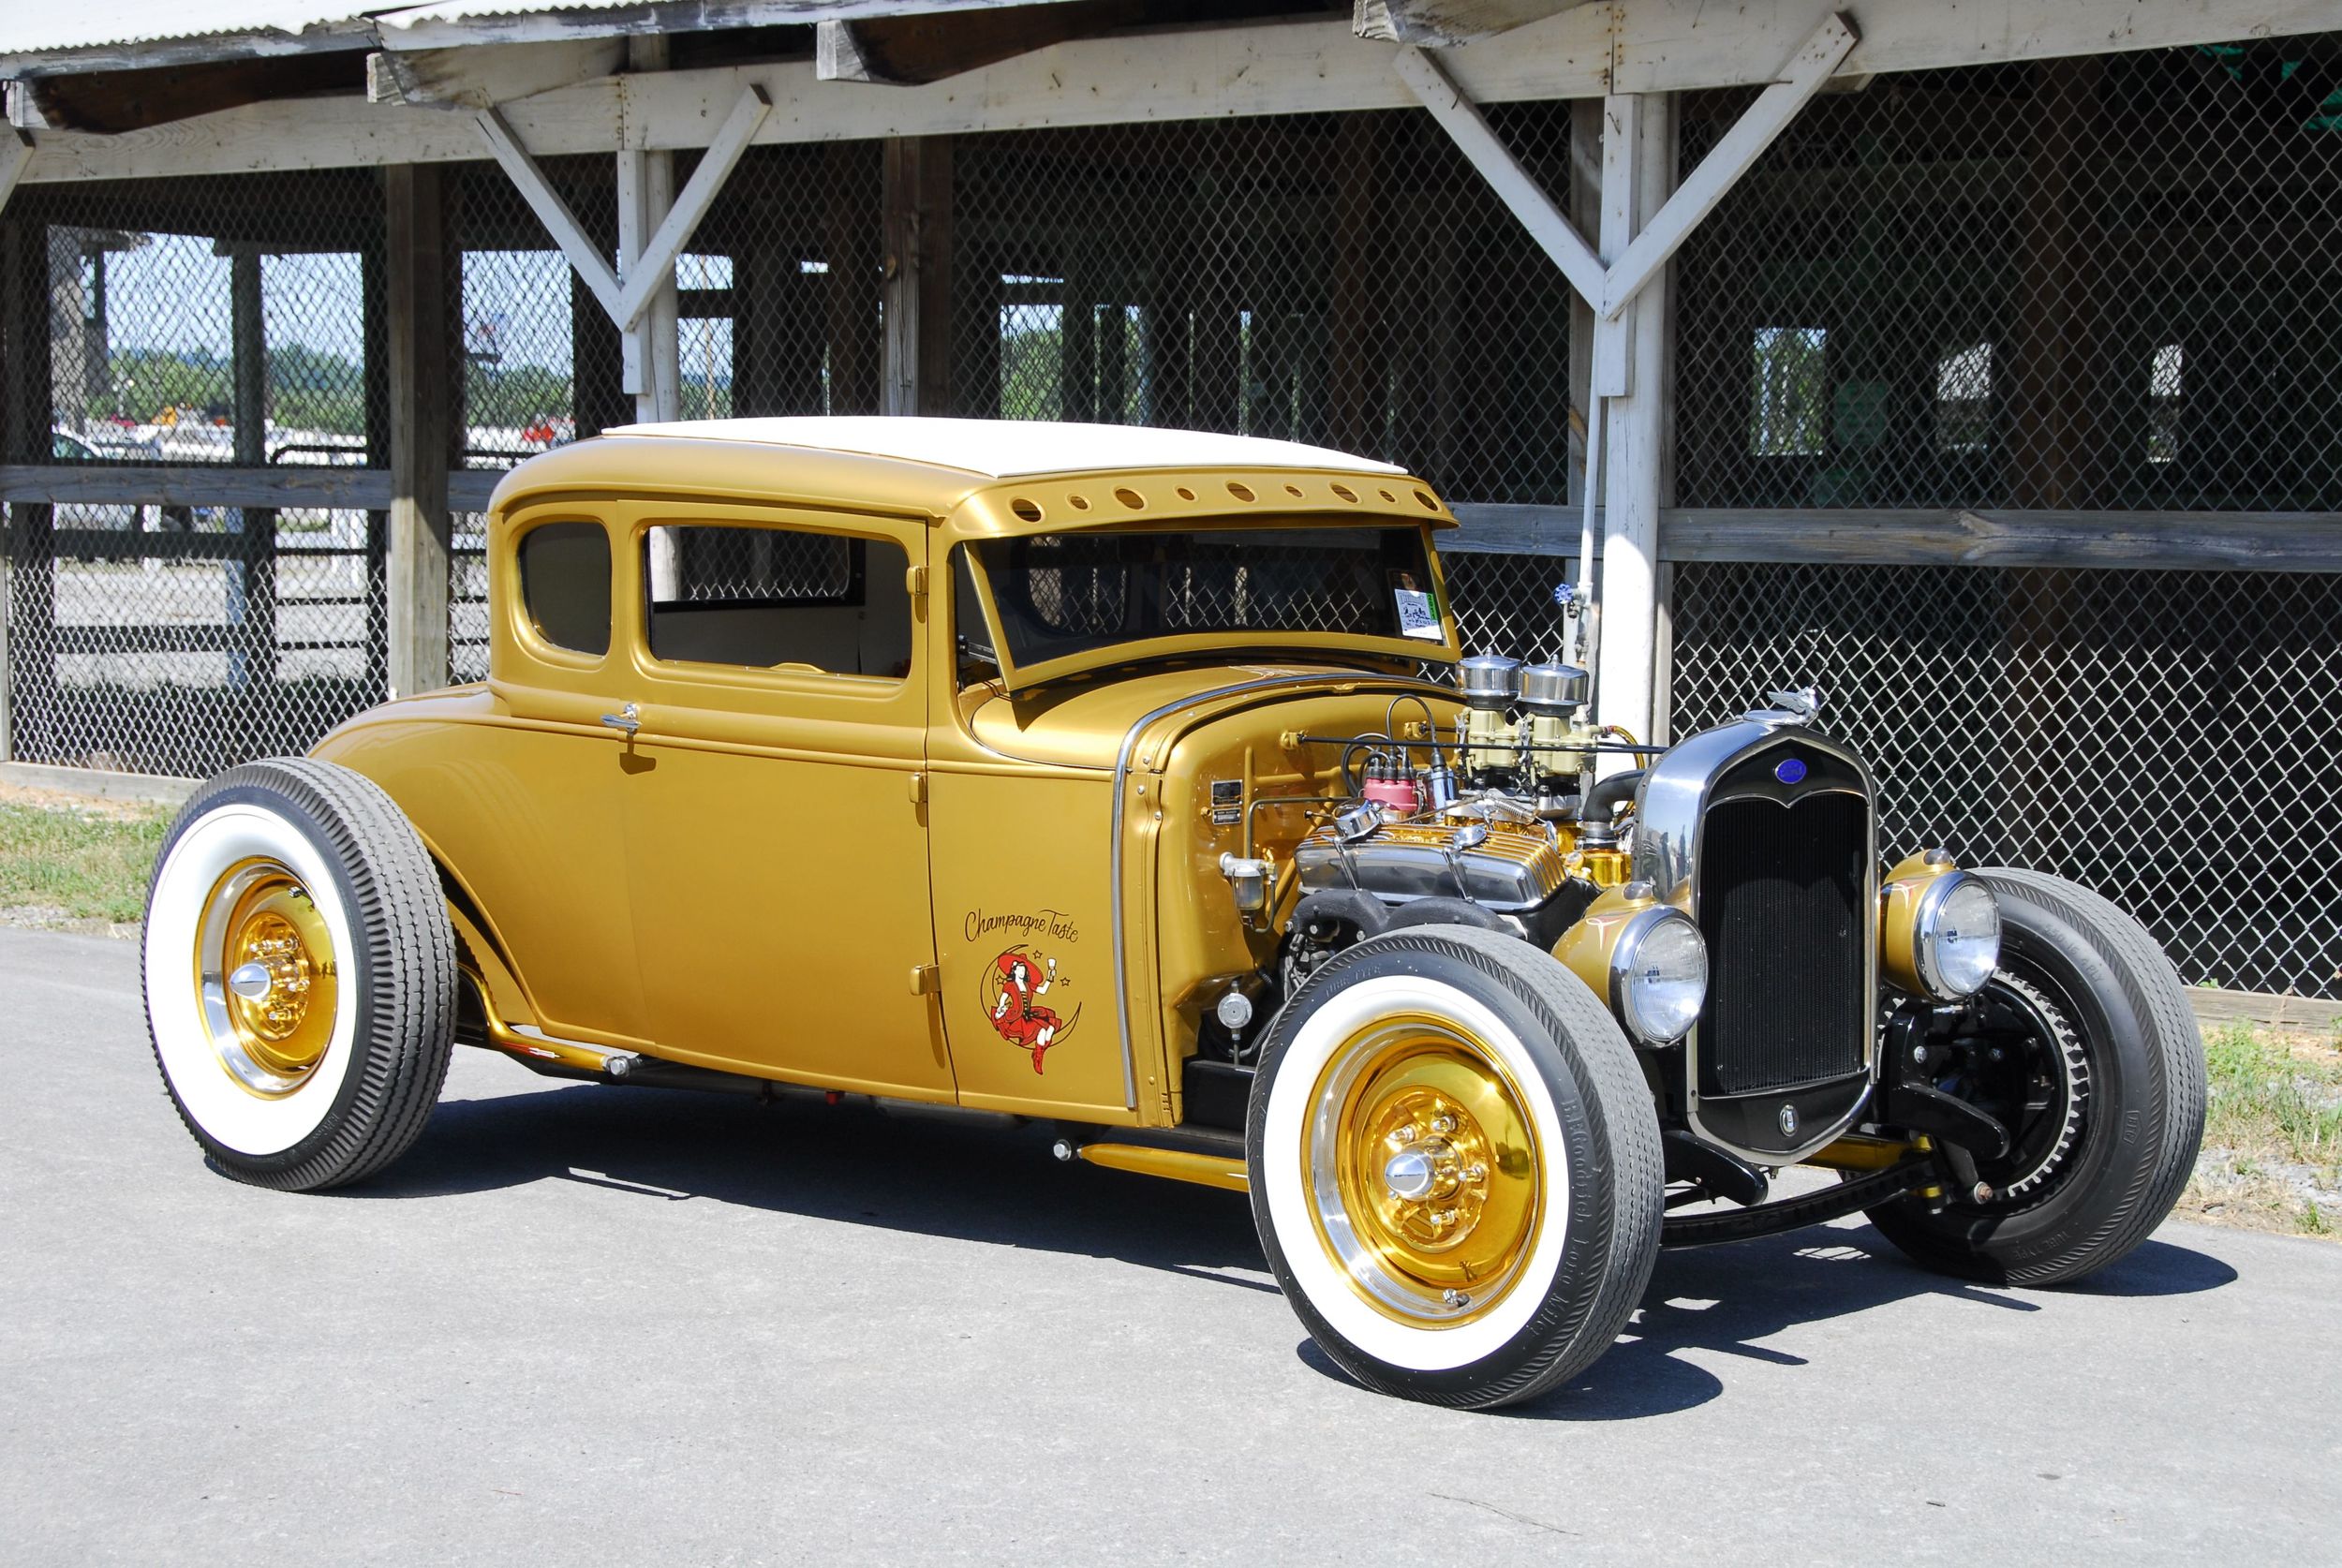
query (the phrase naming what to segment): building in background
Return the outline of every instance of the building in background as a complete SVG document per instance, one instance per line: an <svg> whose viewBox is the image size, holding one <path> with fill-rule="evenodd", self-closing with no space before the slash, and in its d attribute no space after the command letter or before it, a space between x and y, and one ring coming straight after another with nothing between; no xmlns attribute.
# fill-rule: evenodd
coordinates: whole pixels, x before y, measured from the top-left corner
<svg viewBox="0 0 2342 1568"><path fill-rule="evenodd" d="M0 760L178 775L293 749L384 694L485 673L478 514L498 471L531 451L642 416L910 412L1188 425L1320 441L1402 462L1439 484L1465 521L1450 567L1467 641L1530 653L1558 645L1549 590L1576 569L1591 426L1606 562L1605 715L1673 733L1733 714L1784 682L1822 688L1828 722L1876 759L1892 837L2053 869L2100 887L2150 922L2193 981L2342 998L2342 260L2326 239L2342 179L2342 7L2134 0L2119 53L2085 8L1899 0L1811 3L1717 9L1684 0L1388 0L1365 6L1079 0L1037 4L573 4L464 0L362 15L319 0L243 0L193 12L122 7L0 22L13 141L0 141L0 468L9 561Z"/></svg>

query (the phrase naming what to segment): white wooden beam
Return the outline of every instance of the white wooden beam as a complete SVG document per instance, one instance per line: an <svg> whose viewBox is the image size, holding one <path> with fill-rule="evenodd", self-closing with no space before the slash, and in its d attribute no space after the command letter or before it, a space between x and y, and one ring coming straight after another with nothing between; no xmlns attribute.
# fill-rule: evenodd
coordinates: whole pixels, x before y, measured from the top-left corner
<svg viewBox="0 0 2342 1568"><path fill-rule="evenodd" d="M556 189L551 185L498 111L489 107L475 113L476 124L510 179L562 250L605 312L615 320L619 318L621 291L617 275Z"/></svg>
<svg viewBox="0 0 2342 1568"><path fill-rule="evenodd" d="M607 77L620 68L626 56L624 38L579 38L550 44L481 46L462 49L386 49L368 55L367 100L375 104L484 108Z"/></svg>
<svg viewBox="0 0 2342 1568"><path fill-rule="evenodd" d="M0 210L5 210L7 200L33 159L35 148L31 138L21 131L0 131Z"/></svg>
<svg viewBox="0 0 2342 1568"><path fill-rule="evenodd" d="M1352 29L1359 38L1387 40L1421 47L1447 48L1503 34L1565 10L1588 4L1592 0L1355 0Z"/></svg>
<svg viewBox="0 0 2342 1568"><path fill-rule="evenodd" d="M1601 300L1605 286L1605 269L1570 221L1499 141L1475 106L1458 87L1442 65L1416 47L1401 47L1392 63L1399 76L1576 288L1591 302Z"/></svg>
<svg viewBox="0 0 2342 1568"><path fill-rule="evenodd" d="M775 107L756 139L764 143L1415 107L1419 100L1391 68L1397 46L1356 39L1347 18L1075 40L919 88L818 83L812 60L611 78L541 94L508 106L510 126L539 156L614 151L623 122L628 144L654 149L704 147L744 85L763 85ZM1788 53L1845 0L1633 0L1630 5L1588 5L1447 53L1443 62L1461 94L1478 104L1769 83ZM1862 0L1862 40L1837 67L1840 77L2333 31L2335 0ZM28 178L42 182L465 160L479 156L478 136L456 114L323 97L275 100L119 136L52 133Z"/></svg>
<svg viewBox="0 0 2342 1568"><path fill-rule="evenodd" d="M622 333L633 326L670 274L675 260L773 107L763 87L746 86L692 174L638 257L630 258L614 317Z"/></svg>
<svg viewBox="0 0 2342 1568"><path fill-rule="evenodd" d="M1824 19L1791 58L1780 76L1740 117L1649 224L1641 227L1625 253L1612 259L1597 310L1605 319L1615 318L1650 278L1653 276L1779 135L1853 49L1859 38L1847 18L1834 13Z"/></svg>
<svg viewBox="0 0 2342 1568"><path fill-rule="evenodd" d="M1663 270L1635 295L1628 318L1604 324L1611 329L1631 325L1625 393L1608 400L1605 442L1596 717L1648 739L1652 732L1654 704L1659 513L1668 496L1669 292ZM1632 167L1631 199L1617 214L1606 190L1603 238L1607 255L1633 247L1618 244L1647 230L1668 205L1674 170L1673 98L1668 95L1631 95L1612 100L1631 109L1628 134L1618 137L1623 160ZM1606 185L1612 167L1606 157Z"/></svg>

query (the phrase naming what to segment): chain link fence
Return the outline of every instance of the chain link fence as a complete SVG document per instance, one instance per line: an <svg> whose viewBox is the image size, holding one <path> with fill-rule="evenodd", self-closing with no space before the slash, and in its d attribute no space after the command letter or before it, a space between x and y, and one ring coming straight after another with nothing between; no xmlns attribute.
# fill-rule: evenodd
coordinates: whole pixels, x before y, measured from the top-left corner
<svg viewBox="0 0 2342 1568"><path fill-rule="evenodd" d="M2332 577L2306 574L1689 564L1675 568L1674 720L1678 734L1735 717L1781 686L1818 686L1824 726L1869 757L1882 790L1882 837L1891 852L1942 844L1966 864L2035 866L2093 887L2142 919L2192 983L2342 998L2342 872L2330 850L2342 808L2342 595Z"/></svg>
<svg viewBox="0 0 2342 1568"><path fill-rule="evenodd" d="M2177 512L2342 511L2342 261L2327 240L2342 166L2342 38L2332 36L1885 77L1813 101L1678 257L1676 500L1686 507ZM2333 577L2264 573L1684 564L1675 570L1673 685L1676 732L1740 712L1779 684L1819 684L1828 723L1874 759L1891 843L1944 843L1968 860L2038 865L2097 887L2147 923L2193 982L2342 997L2342 880L2335 865L2342 585ZM1688 170L1750 96L1720 92L1685 101L1682 154Z"/></svg>
<svg viewBox="0 0 2342 1568"><path fill-rule="evenodd" d="M378 287L382 203L378 175L364 170L296 175L39 185L18 192L5 226L9 462L102 475L132 466L279 471L379 464L386 388L368 351L369 291ZM58 503L7 508L12 752L15 760L164 774L206 773L238 757L299 750L383 692L383 517L359 510L206 504L199 482L183 504L75 498L68 481Z"/></svg>
<svg viewBox="0 0 2342 1568"><path fill-rule="evenodd" d="M1814 100L1688 241L1677 259L1677 501L1690 507L2334 510L2342 507L2342 259L2328 238L2342 167L2342 36L1891 75ZM1687 173L1751 99L1738 91L1686 97L1680 152Z"/></svg>
<svg viewBox="0 0 2342 1568"><path fill-rule="evenodd" d="M1428 115L1397 111L965 136L955 141L952 379L955 410L966 416L1182 426L1307 441L1410 464L1459 502L1556 499L1568 486L1570 290L1547 258ZM1499 132L1552 189L1568 189L1570 106L1545 102L1493 109Z"/></svg>
<svg viewBox="0 0 2342 1568"><path fill-rule="evenodd" d="M2341 47L2330 37L1883 77L1813 101L1677 258L1674 505L1839 515L2018 510L2090 513L2342 512L2342 274L2322 223L2342 174ZM962 415L1180 425L1320 442L1406 464L1459 503L1564 504L1573 486L1571 296L1557 272L1426 114L1396 111L960 136L951 145L947 406ZM2044 865L2102 887L2149 921L2196 981L2337 996L2335 876L2336 620L2331 579L2276 574L1688 564L1674 567L1673 732L1732 715L1784 681L1821 685L1831 723L1876 759L1893 840ZM98 468L387 465L378 174L323 173L23 187L7 209L7 343L16 373L7 461ZM384 523L378 513L65 501L8 509L16 758L196 775L246 755L298 749L384 689ZM679 263L678 403L685 417L877 412L882 400L883 149L867 141L749 150ZM447 166L452 353L463 368L451 465L490 470L634 417L614 331L499 168ZM1568 561L1458 549L1445 569L1466 643L1548 658L1564 643L1549 594ZM1569 104L1493 107L1495 131L1558 202L1584 216L1593 146L1574 142ZM450 639L457 679L486 673L482 516L453 518ZM617 248L613 159L546 158L544 169L600 245ZM1750 97L1716 92L1680 105L1682 167L1691 168Z"/></svg>

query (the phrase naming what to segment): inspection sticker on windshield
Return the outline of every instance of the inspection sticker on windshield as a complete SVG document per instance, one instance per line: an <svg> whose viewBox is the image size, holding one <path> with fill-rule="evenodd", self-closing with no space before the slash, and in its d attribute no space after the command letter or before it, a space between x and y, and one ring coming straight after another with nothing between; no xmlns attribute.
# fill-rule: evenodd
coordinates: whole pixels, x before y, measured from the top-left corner
<svg viewBox="0 0 2342 1568"><path fill-rule="evenodd" d="M1430 591L1418 585L1413 572L1396 571L1391 574L1392 589L1400 630L1401 636L1441 642L1445 635L1434 596Z"/></svg>

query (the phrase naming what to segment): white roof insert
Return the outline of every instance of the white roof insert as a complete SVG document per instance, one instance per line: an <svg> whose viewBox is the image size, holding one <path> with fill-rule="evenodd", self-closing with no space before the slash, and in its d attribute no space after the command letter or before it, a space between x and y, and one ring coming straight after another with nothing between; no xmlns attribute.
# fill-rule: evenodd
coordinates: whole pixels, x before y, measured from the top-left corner
<svg viewBox="0 0 2342 1568"><path fill-rule="evenodd" d="M839 416L673 422L610 427L604 436L656 436L762 443L892 458L947 467L998 479L1068 472L1232 466L1333 470L1376 475L1401 475L1405 470L1373 460L1301 443L1249 436L1140 426L917 417Z"/></svg>

